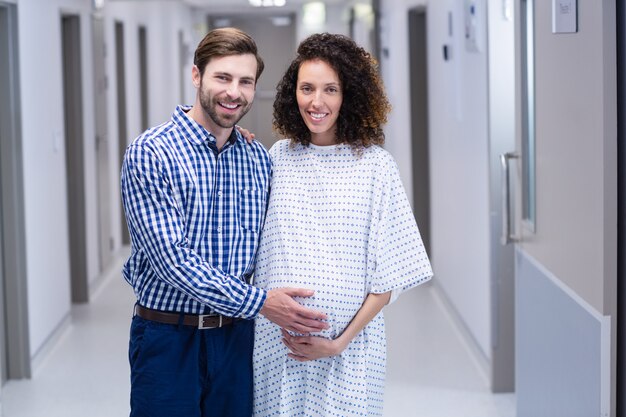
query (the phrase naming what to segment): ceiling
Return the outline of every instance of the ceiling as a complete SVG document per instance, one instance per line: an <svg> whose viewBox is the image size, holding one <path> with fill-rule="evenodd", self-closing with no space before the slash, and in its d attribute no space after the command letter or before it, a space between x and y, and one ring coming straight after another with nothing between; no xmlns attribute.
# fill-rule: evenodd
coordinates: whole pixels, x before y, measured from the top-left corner
<svg viewBox="0 0 626 417"><path fill-rule="evenodd" d="M286 0L286 6L282 7L262 8L251 6L247 0L181 0L185 3L191 6L203 9L236 9L243 12L248 11L252 12L267 9L277 11L284 9L292 10L299 7L305 3L312 1L313 0ZM324 0L327 5L336 4L348 3L352 0Z"/></svg>

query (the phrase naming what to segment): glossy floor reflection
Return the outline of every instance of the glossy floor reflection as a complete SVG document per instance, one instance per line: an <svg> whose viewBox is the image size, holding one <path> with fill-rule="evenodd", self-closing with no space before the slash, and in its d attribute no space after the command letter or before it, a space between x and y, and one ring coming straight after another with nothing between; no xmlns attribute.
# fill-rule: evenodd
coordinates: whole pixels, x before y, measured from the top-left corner
<svg viewBox="0 0 626 417"><path fill-rule="evenodd" d="M115 417L128 415L129 373L127 359L128 327L134 299L131 288L120 278L121 259L88 304L73 306L70 323L36 367L32 380L11 381L2 388L2 417ZM403 295L386 310L388 329L388 373L384 417L515 417L515 398L513 394L491 394L472 357L445 311L433 286L427 284Z"/></svg>

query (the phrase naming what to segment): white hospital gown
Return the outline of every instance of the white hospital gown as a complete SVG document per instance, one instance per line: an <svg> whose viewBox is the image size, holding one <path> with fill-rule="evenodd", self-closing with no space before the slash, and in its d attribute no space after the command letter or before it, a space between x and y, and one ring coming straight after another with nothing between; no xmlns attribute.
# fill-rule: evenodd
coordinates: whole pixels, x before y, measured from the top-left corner
<svg viewBox="0 0 626 417"><path fill-rule="evenodd" d="M318 334L331 339L340 335L355 315L369 293L400 292L427 281L433 274L394 160L390 154L379 146L367 147L359 156L346 144L325 147L296 145L290 148L288 140L281 140L272 147L273 174L269 205L258 254L254 285L264 288L297 287L316 290L314 297L298 299L302 305L327 313L330 328ZM254 358L254 416L382 416L386 353L384 321L382 311L357 335L340 355L307 362L299 362L288 357L278 326L261 316L256 320Z"/></svg>

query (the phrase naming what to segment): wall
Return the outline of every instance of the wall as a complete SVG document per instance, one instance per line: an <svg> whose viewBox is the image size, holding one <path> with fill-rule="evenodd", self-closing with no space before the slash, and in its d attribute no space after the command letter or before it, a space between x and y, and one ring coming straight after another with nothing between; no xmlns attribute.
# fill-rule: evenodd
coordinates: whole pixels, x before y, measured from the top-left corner
<svg viewBox="0 0 626 417"><path fill-rule="evenodd" d="M119 179L120 167L118 143L117 78L115 67L115 22L123 23L125 44L124 48L127 120L127 144L141 133L139 77L138 30L140 26L145 26L147 31L148 67L148 96L149 107L148 124L152 126L168 121L176 105L180 104L180 79L178 33L182 29L185 41L194 51L197 41L193 43L192 11L180 3L165 0L139 1L123 1L107 2L104 10L105 16L105 35L108 53L106 66L108 76L109 152L111 159L110 181L111 191L110 211L112 215L112 234L118 249L121 243L121 228L124 221L121 215ZM191 87L191 65L187 68L189 83ZM192 104L193 97L187 91L186 96L189 100L186 104Z"/></svg>
<svg viewBox="0 0 626 417"><path fill-rule="evenodd" d="M70 284L68 228L65 165L61 46L61 13L80 14L83 63L83 84L85 115L84 127L86 138L93 138L93 107L88 95L92 91L90 76L91 72L89 18L90 2L82 0L56 0L45 2L34 0L18 0L19 54L21 73L22 128L26 241L27 258L30 354L34 356L54 330L68 314L70 309ZM97 252L91 245L88 262L89 273L94 274ZM85 177L86 189L93 188L94 175L91 173ZM92 191L88 196L87 206L92 209L95 196ZM95 231L93 215L88 218L91 225L88 231ZM86 167L92 158L86 156Z"/></svg>
<svg viewBox="0 0 626 417"><path fill-rule="evenodd" d="M61 48L61 14L76 14L80 16L83 101L84 110L86 222L88 279L93 286L99 276L96 179L91 21L92 4L91 0L17 0L19 32L19 54L21 73L22 124L27 272L30 350L31 357L35 357L69 316L71 307L65 154ZM115 18L127 23L126 41L128 122L129 140L138 134L140 121L138 89L137 23L148 26L150 105L149 123L156 124L166 120L179 100L180 92L167 86L179 85L178 59L171 59L171 53L178 50L178 30L184 30L188 40L191 26L190 10L177 3L166 1L130 3L131 2L107 2L105 34L108 48L107 67L109 91L111 187L112 226L116 249L120 247L121 214L119 208L119 167L116 132L115 86L113 24Z"/></svg>
<svg viewBox="0 0 626 417"><path fill-rule="evenodd" d="M480 53L467 52L464 45L463 2L439 0L427 3L430 151L431 169L431 258L434 268L436 284L442 289L486 358L490 356L490 307L489 200L487 98L487 56L485 52L485 37L481 38L483 49ZM385 146L397 160L407 192L411 192L410 136L407 132L410 127L409 98L406 93L409 84L408 61L408 8L419 6L425 2L396 0L382 3L382 48L389 48L388 56L383 55L382 68L393 111L387 130L388 142ZM443 61L442 47L445 43L451 47L451 60ZM452 36L449 35L448 12L452 13ZM486 10L482 6L478 11L485 22Z"/></svg>
<svg viewBox="0 0 626 417"><path fill-rule="evenodd" d="M410 202L413 202L412 189L412 183L410 141L410 135L406 133L410 128L410 98L407 93L409 82L408 36L408 8L427 4L427 0L388 0L381 2L380 19L381 35L381 69L388 97L392 106L392 111L385 131L387 139L385 147L394 157L398 164L402 180Z"/></svg>
<svg viewBox="0 0 626 417"><path fill-rule="evenodd" d="M600 313L611 314L615 312L615 294L617 222L616 213L616 141L617 137L615 7L614 2L600 2L579 0L579 32L575 34L551 34L551 7L539 1L536 7L536 82L537 212L536 234L527 234L523 249L543 264ZM581 199L581 192L585 192L585 198Z"/></svg>
<svg viewBox="0 0 626 417"><path fill-rule="evenodd" d="M617 246L617 160L616 3L611 1L578 0L578 32L570 34L552 34L552 11L549 2L535 2L535 85L536 223L534 232L522 227L523 236L517 253L516 306L518 321L516 338L518 410L519 416L590 415L585 409L598 415L614 415L615 405ZM553 294L548 300L544 295L548 290Z"/></svg>

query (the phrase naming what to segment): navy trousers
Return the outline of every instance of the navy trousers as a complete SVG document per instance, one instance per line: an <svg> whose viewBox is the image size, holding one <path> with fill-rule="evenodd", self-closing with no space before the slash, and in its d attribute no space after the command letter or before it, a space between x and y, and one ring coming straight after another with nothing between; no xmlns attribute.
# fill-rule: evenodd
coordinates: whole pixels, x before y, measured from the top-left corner
<svg viewBox="0 0 626 417"><path fill-rule="evenodd" d="M252 370L253 320L240 320L221 328L201 330L190 326L165 324L149 321L134 315L131 326L129 349L129 358L131 370L131 417L250 417L252 413Z"/></svg>

